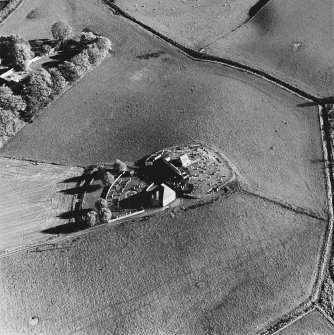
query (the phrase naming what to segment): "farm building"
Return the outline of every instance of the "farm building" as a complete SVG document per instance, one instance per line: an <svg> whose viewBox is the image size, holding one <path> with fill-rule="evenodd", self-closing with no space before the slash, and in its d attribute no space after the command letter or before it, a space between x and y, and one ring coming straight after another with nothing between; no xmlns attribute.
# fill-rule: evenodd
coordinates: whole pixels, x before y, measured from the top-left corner
<svg viewBox="0 0 334 335"><path fill-rule="evenodd" d="M166 206L176 199L176 192L169 187L163 183L159 185L152 184L146 189L146 193L148 197L150 204L151 207L164 207Z"/></svg>
<svg viewBox="0 0 334 335"><path fill-rule="evenodd" d="M189 164L190 160L189 160L188 156L181 159L172 160L169 154L163 151L157 155L153 155L148 158L145 163L145 173L147 176L158 184L162 183L166 181L177 180L185 180L189 179L189 174L187 170L183 164Z"/></svg>
<svg viewBox="0 0 334 335"><path fill-rule="evenodd" d="M139 193L133 195L121 200L119 204L120 208L125 209L139 209L157 207L162 207L166 206L176 199L176 192L166 185L162 183L163 184L157 184L153 183Z"/></svg>

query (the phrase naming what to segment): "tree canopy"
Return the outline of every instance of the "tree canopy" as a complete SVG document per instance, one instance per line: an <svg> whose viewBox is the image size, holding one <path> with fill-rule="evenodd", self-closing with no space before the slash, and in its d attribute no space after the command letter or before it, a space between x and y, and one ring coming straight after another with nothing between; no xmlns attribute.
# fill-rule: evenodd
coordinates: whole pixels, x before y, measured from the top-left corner
<svg viewBox="0 0 334 335"><path fill-rule="evenodd" d="M63 21L59 21L55 23L54 23L51 28L51 31L53 38L62 42L66 41L67 40L73 36L73 30L71 26L67 23Z"/></svg>

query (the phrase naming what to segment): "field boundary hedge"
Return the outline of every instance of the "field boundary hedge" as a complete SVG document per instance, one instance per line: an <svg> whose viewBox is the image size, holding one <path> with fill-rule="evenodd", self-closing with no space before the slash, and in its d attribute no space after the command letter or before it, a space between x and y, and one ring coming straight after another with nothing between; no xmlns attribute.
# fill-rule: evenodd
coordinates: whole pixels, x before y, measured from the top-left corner
<svg viewBox="0 0 334 335"><path fill-rule="evenodd" d="M0 26L9 16L23 1L24 0L9 0L8 4L0 11Z"/></svg>

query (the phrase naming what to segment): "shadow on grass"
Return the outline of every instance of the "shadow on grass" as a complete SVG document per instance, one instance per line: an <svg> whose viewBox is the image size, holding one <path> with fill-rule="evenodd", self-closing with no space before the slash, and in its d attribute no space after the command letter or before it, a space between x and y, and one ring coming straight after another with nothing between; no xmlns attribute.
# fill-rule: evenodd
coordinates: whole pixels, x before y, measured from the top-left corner
<svg viewBox="0 0 334 335"><path fill-rule="evenodd" d="M102 188L102 187L103 186L94 184L95 185L91 185L82 187L76 187L68 189L63 190L59 191L64 194L74 195L77 194L81 194L85 192L87 193L91 193L96 191Z"/></svg>
<svg viewBox="0 0 334 335"><path fill-rule="evenodd" d="M89 211L89 209L86 210L74 211L65 212L57 216L59 217L59 218L68 220L70 219L74 219L73 221L65 224L43 230L41 232L45 234L68 234L86 229L87 227L86 223L82 222L81 217Z"/></svg>
<svg viewBox="0 0 334 335"><path fill-rule="evenodd" d="M297 107L304 107L315 106L319 105L334 104L334 96L330 96L325 98L319 99L318 100L314 102L310 102L302 103L298 104Z"/></svg>
<svg viewBox="0 0 334 335"><path fill-rule="evenodd" d="M68 178L62 181L62 183L78 183L85 179L85 176L81 175L80 176L76 176Z"/></svg>

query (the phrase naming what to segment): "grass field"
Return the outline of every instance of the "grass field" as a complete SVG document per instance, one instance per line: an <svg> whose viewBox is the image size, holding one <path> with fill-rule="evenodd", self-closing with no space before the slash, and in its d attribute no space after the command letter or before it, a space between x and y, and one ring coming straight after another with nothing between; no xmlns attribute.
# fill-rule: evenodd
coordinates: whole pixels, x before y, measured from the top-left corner
<svg viewBox="0 0 334 335"><path fill-rule="evenodd" d="M100 162L111 162L118 157L131 162L164 147L197 139L216 145L229 157L253 188L273 197L322 213L327 212L324 186L322 152L317 107L297 107L305 101L269 83L234 70L212 65L199 64L179 55L158 41L147 36L140 44L141 49L146 47L146 52L163 51L163 55L157 58L137 60L144 52L132 54L137 44L125 45L115 55L89 74L51 105L42 117L24 128L1 151L4 155L19 158L27 158L72 165L85 165Z"/></svg>
<svg viewBox="0 0 334 335"><path fill-rule="evenodd" d="M303 317L281 331L278 332L277 335L330 335L334 333L334 326L322 315L317 311L312 311Z"/></svg>
<svg viewBox="0 0 334 335"><path fill-rule="evenodd" d="M0 329L6 334L164 334L211 335L216 333L242 335L251 332L283 314L308 297L315 278L320 248L326 227L327 211L323 157L317 107L300 107L305 101L267 82L248 74L216 65L193 61L119 16L113 15L101 2L92 0L66 1L27 0L0 28L0 34L18 33L29 39L49 38L52 22L61 19L67 20L78 32L86 26L114 41L115 53L99 67L88 74L48 108L40 118L28 125L0 151L0 155L73 165L85 165L112 161L116 158L133 161L162 148L184 142L200 140L216 146L230 159L249 183L251 191L316 212L326 220L319 220L285 209L280 204L262 200L254 195L236 194L200 208L177 212L175 218L163 212L151 218L93 232L74 241L56 245L50 250L36 250L0 259ZM38 317L39 323L35 326L28 324L31 317ZM37 17L27 19L28 14L34 10Z"/></svg>
<svg viewBox="0 0 334 335"><path fill-rule="evenodd" d="M173 0L166 1L144 0L135 1L127 0L116 0L114 3L127 12L138 20L150 26L169 37L178 42L196 49L199 49L208 44L213 42L217 39L228 34L242 24L249 18L248 14L249 10L258 0L232 0L225 3L218 0L199 0L195 1Z"/></svg>
<svg viewBox="0 0 334 335"><path fill-rule="evenodd" d="M6 249L27 244L50 237L42 233L42 230L55 226L64 224L69 220L65 220L59 216L71 210L72 200L73 195L60 192L76 186L76 182L65 182L65 180L75 176L79 176L83 173L81 168L67 167L45 164L40 164L36 165L29 162L0 158L0 188L1 192L0 201L0 252Z"/></svg>
<svg viewBox="0 0 334 335"><path fill-rule="evenodd" d="M210 46L206 51L208 53L237 60L275 75L313 93L326 97L333 95L334 73L334 61L332 56L334 51L333 36L333 2L329 0L318 1L314 0L297 0L293 1L283 0L271 0L255 17L233 33Z"/></svg>
<svg viewBox="0 0 334 335"><path fill-rule="evenodd" d="M298 214L252 196L236 194L206 206L186 211L179 211L174 218L163 213L141 222L137 221L85 235L71 245L58 245L52 250L14 255L0 260L0 297L0 327L4 334L146 334L184 334L191 335L212 334L218 331L222 334L248 334L271 318L275 318L306 298L310 292L317 268L318 252L327 223ZM30 317L37 317L40 323L34 327L29 325Z"/></svg>
<svg viewBox="0 0 334 335"><path fill-rule="evenodd" d="M117 158L133 161L161 148L180 143L199 139L216 145L232 160L254 189L274 198L310 209L323 215L327 210L323 172L323 161L317 107L297 107L305 101L269 83L245 73L211 64L195 62L181 55L174 49L118 16L112 15L105 5L97 1L77 1L72 12L65 8L68 2L64 0L55 7L54 2L35 0L31 4L26 1L0 29L0 34L7 31L17 32L28 38L49 37L47 26L53 24L55 17L67 19L77 30L87 26L115 41L115 54L92 72L88 74L48 108L47 112L38 120L24 128L1 151L4 155L20 158L26 158L72 165L94 164L98 162L110 162ZM39 5L41 11L48 13L41 21L26 19L29 9ZM23 28L26 23L31 25L29 30ZM63 9L66 13L72 17L63 16ZM45 31L39 29L44 23Z"/></svg>

